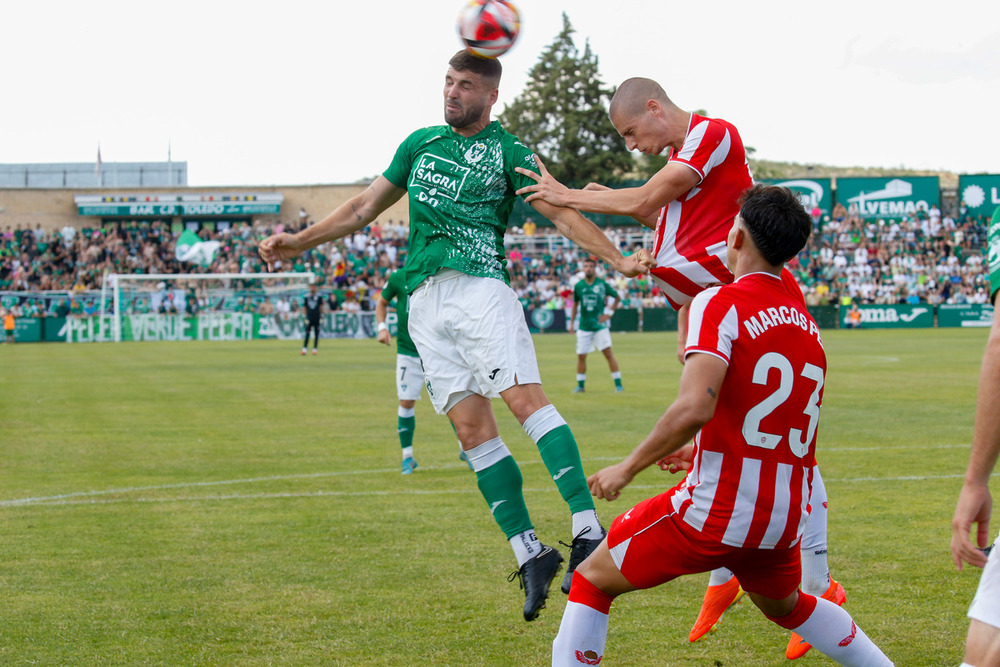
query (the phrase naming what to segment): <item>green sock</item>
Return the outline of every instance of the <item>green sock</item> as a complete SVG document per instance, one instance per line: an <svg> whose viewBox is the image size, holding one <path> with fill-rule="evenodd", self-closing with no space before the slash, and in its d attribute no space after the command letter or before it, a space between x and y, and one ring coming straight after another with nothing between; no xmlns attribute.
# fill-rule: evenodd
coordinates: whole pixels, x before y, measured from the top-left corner
<svg viewBox="0 0 1000 667"><path fill-rule="evenodd" d="M516 535L534 529L522 494L522 476L518 466L511 456L506 456L495 464L476 473L478 486L482 495L490 509L494 519L509 540Z"/></svg>
<svg viewBox="0 0 1000 667"><path fill-rule="evenodd" d="M560 493L573 513L595 509L583 469L577 444L569 426L564 424L547 433L539 439L537 445L542 458Z"/></svg>
<svg viewBox="0 0 1000 667"><path fill-rule="evenodd" d="M415 416L409 417L398 417L398 434L402 449L403 448L413 447L413 438L415 427Z"/></svg>
<svg viewBox="0 0 1000 667"><path fill-rule="evenodd" d="M622 388L621 373L619 372L615 372L611 374L616 388Z"/></svg>

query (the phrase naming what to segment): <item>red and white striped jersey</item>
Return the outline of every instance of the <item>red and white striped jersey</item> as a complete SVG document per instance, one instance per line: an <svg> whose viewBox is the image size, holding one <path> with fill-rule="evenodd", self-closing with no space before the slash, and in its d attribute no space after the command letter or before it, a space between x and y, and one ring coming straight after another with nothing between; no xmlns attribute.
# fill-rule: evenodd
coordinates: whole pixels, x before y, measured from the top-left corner
<svg viewBox="0 0 1000 667"><path fill-rule="evenodd" d="M799 289L768 273L747 274L730 285L706 289L691 302L686 354L712 354L729 364L713 418L697 434L693 466L684 482L670 492L673 507L686 523L709 537L730 546L767 549L792 547L802 536L811 489L817 428L825 378L826 360L818 327L807 311Z"/></svg>
<svg viewBox="0 0 1000 667"><path fill-rule="evenodd" d="M739 209L737 202L740 195L753 184L742 140L736 128L726 121L691 114L690 125L681 149L670 156L670 162L682 164L696 171L701 182L661 209L655 232L654 254L657 266L650 272L672 306L677 310L707 286L732 283L732 276L725 264L727 234Z"/></svg>

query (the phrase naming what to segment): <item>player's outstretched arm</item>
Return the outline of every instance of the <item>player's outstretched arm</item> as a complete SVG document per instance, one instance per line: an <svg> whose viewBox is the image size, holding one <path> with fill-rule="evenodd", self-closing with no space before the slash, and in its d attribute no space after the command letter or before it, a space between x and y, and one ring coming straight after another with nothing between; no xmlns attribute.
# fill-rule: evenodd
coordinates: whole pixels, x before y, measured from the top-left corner
<svg viewBox="0 0 1000 667"><path fill-rule="evenodd" d="M991 519L992 501L988 486L990 475L996 464L1000 450L1000 319L995 317L982 362L978 391L975 427L969 463L952 522L951 550L957 569L962 570L963 561L981 567L986 564L986 557L977 547L985 547L992 535L989 524ZM972 524L976 524L975 543L970 538Z"/></svg>
<svg viewBox="0 0 1000 667"><path fill-rule="evenodd" d="M378 326L377 341L388 346L391 342L391 336L388 330L386 323L389 302L380 294L376 303L376 321Z"/></svg>
<svg viewBox="0 0 1000 667"><path fill-rule="evenodd" d="M276 262L290 259L307 250L326 242L338 239L361 229L372 222L383 212L404 194L406 190L396 187L381 174L367 189L347 201L320 221L295 234L284 233L270 236L258 243L258 251L261 257L267 264L269 270L273 270Z"/></svg>
<svg viewBox="0 0 1000 667"><path fill-rule="evenodd" d="M539 174L518 166L515 171L536 180L535 184L523 187L517 191L517 195L528 195L524 201L533 204L540 200L559 206L597 213L628 216L642 220L647 220L656 214L658 210L698 184L700 177L696 171L679 163L668 163L640 187L602 190L581 190L569 189L552 177L536 154L535 159L539 169Z"/></svg>
<svg viewBox="0 0 1000 667"><path fill-rule="evenodd" d="M588 252L600 258L612 266L616 271L630 277L644 273L656 265L649 251L641 249L629 257L623 256L621 252L595 224L573 209L554 206L544 201L538 200L531 204L536 210L554 223L559 232Z"/></svg>
<svg viewBox="0 0 1000 667"><path fill-rule="evenodd" d="M641 471L679 449L689 442L701 428L714 414L720 389L728 368L726 362L716 356L705 354L693 354L686 364L682 373L678 397L669 407L642 443L621 463L603 469L587 478L592 495L611 501L616 499L624 487Z"/></svg>
<svg viewBox="0 0 1000 667"><path fill-rule="evenodd" d="M644 217L634 217L635 220L647 228L655 230L659 215L658 211L651 215ZM586 185L582 190L589 191L608 191L613 189L602 184L591 182Z"/></svg>

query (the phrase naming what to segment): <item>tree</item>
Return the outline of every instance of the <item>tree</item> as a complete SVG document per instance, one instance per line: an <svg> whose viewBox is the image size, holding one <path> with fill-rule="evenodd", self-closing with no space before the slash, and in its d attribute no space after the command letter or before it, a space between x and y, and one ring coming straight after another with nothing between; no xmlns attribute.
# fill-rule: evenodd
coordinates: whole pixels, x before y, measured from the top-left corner
<svg viewBox="0 0 1000 667"><path fill-rule="evenodd" d="M574 31L567 16L563 13L563 29L550 46L545 49L532 69L528 83L522 92L499 116L504 127L537 152L555 177L568 185L581 187L590 182L609 183L619 180L634 167L631 155L607 116L607 107L614 90L604 85L599 77L597 56L593 54L588 40L581 55L572 38Z"/></svg>

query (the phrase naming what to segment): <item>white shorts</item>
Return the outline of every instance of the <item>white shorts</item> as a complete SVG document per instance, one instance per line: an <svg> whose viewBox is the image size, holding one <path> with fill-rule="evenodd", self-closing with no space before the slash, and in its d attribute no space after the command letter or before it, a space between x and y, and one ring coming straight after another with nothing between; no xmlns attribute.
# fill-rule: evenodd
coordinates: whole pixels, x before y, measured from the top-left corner
<svg viewBox="0 0 1000 667"><path fill-rule="evenodd" d="M612 346L610 330L606 328L595 331L588 331L576 330L576 336L577 340L576 347L576 353L579 355L584 355L594 351L602 351Z"/></svg>
<svg viewBox="0 0 1000 667"><path fill-rule="evenodd" d="M445 414L461 400L474 393L492 399L516 384L540 384L541 380L532 340L524 316L523 309L514 291L501 280L470 276L451 269L445 269L424 281L411 295L409 303L409 332L423 363L425 381L432 404L439 414Z"/></svg>
<svg viewBox="0 0 1000 667"><path fill-rule="evenodd" d="M424 382L424 377L420 358L401 354L397 354L396 361L396 378L397 396L399 400L419 400Z"/></svg>
<svg viewBox="0 0 1000 667"><path fill-rule="evenodd" d="M969 609L968 617L982 622L994 627L1000 628L1000 544L992 550L982 573L976 595Z"/></svg>

